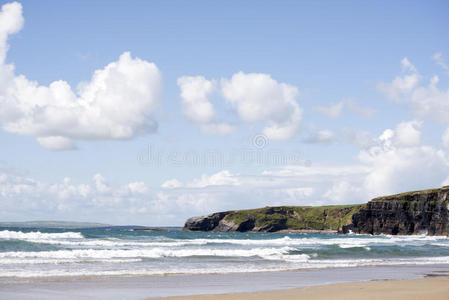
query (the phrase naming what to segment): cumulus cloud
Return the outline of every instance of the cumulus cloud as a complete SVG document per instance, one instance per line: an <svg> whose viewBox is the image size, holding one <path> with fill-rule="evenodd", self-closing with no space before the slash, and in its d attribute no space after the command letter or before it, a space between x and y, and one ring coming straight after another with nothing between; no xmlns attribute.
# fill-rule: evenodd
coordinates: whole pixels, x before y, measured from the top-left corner
<svg viewBox="0 0 449 300"><path fill-rule="evenodd" d="M436 75L430 78L429 82L426 84L422 82L422 78L415 67L410 62L406 57L401 62L404 74L395 78L391 83L380 83L378 86L379 90L392 99L409 103L416 116L420 118L429 118L430 120L439 122L443 124L449 124L449 118L447 117L449 114L449 89L445 90L438 87L439 79Z"/></svg>
<svg viewBox="0 0 449 300"><path fill-rule="evenodd" d="M76 149L76 146L73 140L60 136L51 136L47 137L38 137L37 140L40 145L44 148L55 151L67 150L71 150Z"/></svg>
<svg viewBox="0 0 449 300"><path fill-rule="evenodd" d="M236 113L241 121L253 124L259 124L263 126L262 133L268 138L272 139L285 140L293 137L299 132L301 117L301 109L297 103L298 89L292 85L277 82L270 75L261 73L249 73L237 72L230 79L222 78L219 82L219 89L222 97ZM190 121L198 125L203 132L214 134L227 134L232 132L234 127L225 122L217 121L216 112L210 100L211 94L215 91L217 83L200 76L183 76L178 79L178 85L181 91L181 104L184 116Z"/></svg>
<svg viewBox="0 0 449 300"><path fill-rule="evenodd" d="M17 2L9 3L3 5L0 14L0 64L4 63L9 46L7 43L8 35L14 34L20 31L23 27L24 21L22 14L22 8L21 4Z"/></svg>
<svg viewBox="0 0 449 300"><path fill-rule="evenodd" d="M224 170L210 176L204 174L198 179L193 180L193 181L186 184L187 187L198 188L211 186L215 186L232 185L232 186L239 185L241 184L234 174L231 174L228 170Z"/></svg>
<svg viewBox="0 0 449 300"><path fill-rule="evenodd" d="M166 181L160 186L163 188L167 189L178 188L183 186L182 182L176 179L171 179Z"/></svg>
<svg viewBox="0 0 449 300"><path fill-rule="evenodd" d="M236 111L242 121L250 123L262 123L266 126L263 129L263 134L269 138L282 140L289 139L296 135L300 127L301 115L301 110L296 99L298 95L298 89L291 85L284 83L279 83L268 74L256 73L246 73L240 72L235 74L229 79L221 79L221 85L222 93L227 102L231 104Z"/></svg>
<svg viewBox="0 0 449 300"><path fill-rule="evenodd" d="M404 95L406 95L414 90L418 84L421 78L415 66L405 57L401 61L403 76L398 76L390 83L386 83L382 82L378 84L378 89L385 94L391 99L400 101Z"/></svg>
<svg viewBox="0 0 449 300"><path fill-rule="evenodd" d="M422 145L420 141L421 130L421 123L415 121L399 123L394 130L390 129L385 130L378 139L378 145L372 147L361 151L358 156L361 163L368 165L371 169L364 181L364 186L367 192L372 195L378 195L410 190L411 189L427 188L442 185L449 175L449 163L448 158L445 152L430 146Z"/></svg>
<svg viewBox="0 0 449 300"><path fill-rule="evenodd" d="M403 122L398 124L395 131L396 139L396 143L402 146L418 146L420 143L422 122L414 120L409 122Z"/></svg>
<svg viewBox="0 0 449 300"><path fill-rule="evenodd" d="M352 182L353 183L343 180L342 181L338 181L332 184L332 186L325 193L324 191L323 197L329 200L333 203L346 204L351 204L353 200L359 202L359 199L362 199L367 196L363 194L363 189L360 185L356 185Z"/></svg>
<svg viewBox="0 0 449 300"><path fill-rule="evenodd" d="M74 140L91 140L128 139L140 134L155 132L157 124L152 115L161 98L162 82L161 74L155 64L137 58L133 58L129 52L122 53L118 60L109 64L102 69L95 71L90 81L81 83L75 92L65 80L54 81L47 86L38 85L38 82L27 79L24 75L15 75L13 64L5 64L4 60L8 48L7 41L8 36L19 31L23 27L22 6L17 3L3 5L0 17L0 102L2 108L0 115L0 123L5 131L37 137L40 144L49 149L59 150L66 149L74 149Z"/></svg>
<svg viewBox="0 0 449 300"><path fill-rule="evenodd" d="M182 111L185 117L191 122L199 125L201 130L206 133L223 135L232 133L234 130L233 126L227 123L217 121L217 118L215 110L209 99L215 88L213 82L208 80L201 76L192 77L190 76L184 76L179 78L177 82L181 92L181 99Z"/></svg>

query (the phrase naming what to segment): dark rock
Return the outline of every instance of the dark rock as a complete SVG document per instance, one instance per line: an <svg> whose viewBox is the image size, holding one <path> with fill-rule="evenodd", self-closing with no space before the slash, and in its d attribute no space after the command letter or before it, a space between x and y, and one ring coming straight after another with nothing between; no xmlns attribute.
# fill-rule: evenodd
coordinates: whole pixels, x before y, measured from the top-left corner
<svg viewBox="0 0 449 300"><path fill-rule="evenodd" d="M253 230L253 229L255 226L255 218L250 216L249 215L248 219L240 223L237 228L236 231L241 232L245 232Z"/></svg>
<svg viewBox="0 0 449 300"><path fill-rule="evenodd" d="M209 216L193 217L188 219L185 224L183 231L211 231L216 228L219 224L220 221L226 216L227 212L219 212L221 213L216 213L208 215Z"/></svg>
<svg viewBox="0 0 449 300"><path fill-rule="evenodd" d="M405 235L418 234L441 235L449 235L449 187L447 186L440 189L436 189L404 193L390 196L376 198L368 202L366 206L352 216L352 224L343 227L343 233L347 233L351 231L355 233Z"/></svg>

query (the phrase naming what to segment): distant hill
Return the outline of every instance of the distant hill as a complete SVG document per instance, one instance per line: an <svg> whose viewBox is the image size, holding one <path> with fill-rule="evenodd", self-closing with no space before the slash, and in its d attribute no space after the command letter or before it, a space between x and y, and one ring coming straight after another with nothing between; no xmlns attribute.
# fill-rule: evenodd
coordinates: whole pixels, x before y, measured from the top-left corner
<svg viewBox="0 0 449 300"><path fill-rule="evenodd" d="M85 222L79 222L57 221L27 221L25 222L0 222L0 227L13 227L34 228L41 227L48 228L69 229L80 228L78 229L85 228L109 227L110 227L110 224L97 223Z"/></svg>

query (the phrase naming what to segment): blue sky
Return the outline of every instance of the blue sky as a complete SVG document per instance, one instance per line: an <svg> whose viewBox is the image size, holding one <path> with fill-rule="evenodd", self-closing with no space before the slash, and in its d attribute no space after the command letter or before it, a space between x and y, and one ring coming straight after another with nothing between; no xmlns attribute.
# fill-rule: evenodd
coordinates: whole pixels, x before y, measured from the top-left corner
<svg viewBox="0 0 449 300"><path fill-rule="evenodd" d="M0 49L7 57L0 60L0 173L0 220L60 219L99 221L118 224L179 225L189 216L221 210L285 204L314 205L365 202L377 195L449 184L449 38L449 4L445 1L225 1L114 1L24 1L3 6L0 18ZM156 166L145 161L149 151L163 156L163 162ZM204 157L213 153L228 162L209 164ZM191 164L192 154L200 158L198 164ZM247 161L250 154L260 158L256 161ZM271 162L275 155L281 162Z"/></svg>

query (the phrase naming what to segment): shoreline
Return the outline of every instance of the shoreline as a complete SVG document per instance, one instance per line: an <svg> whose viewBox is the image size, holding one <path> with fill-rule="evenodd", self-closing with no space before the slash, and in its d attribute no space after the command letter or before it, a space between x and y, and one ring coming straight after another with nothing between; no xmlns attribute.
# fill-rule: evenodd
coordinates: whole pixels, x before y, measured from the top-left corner
<svg viewBox="0 0 449 300"><path fill-rule="evenodd" d="M206 274L162 276L140 276L106 277L72 278L65 280L61 278L34 278L35 282L29 277L27 281L5 282L0 283L0 299L6 299L71 299L107 299L111 300L128 299L155 299L167 297L194 297L194 295L231 295L245 293L245 295L287 291L299 288L312 288L320 286L371 282L421 279L427 276L449 276L449 264L436 265L380 266L307 270L262 272L256 273Z"/></svg>
<svg viewBox="0 0 449 300"><path fill-rule="evenodd" d="M155 298L147 298L151 299L184 300L191 300L195 299L204 300L246 300L259 299L263 300L267 299L306 300L318 300L333 299L337 300L360 299L405 300L421 300L425 297L429 297L433 300L445 300L449 298L449 276L443 275L444 276L427 277L418 279L402 280L390 280L357 282L343 283L304 287L291 289L263 291L259 292L199 295L169 297Z"/></svg>

